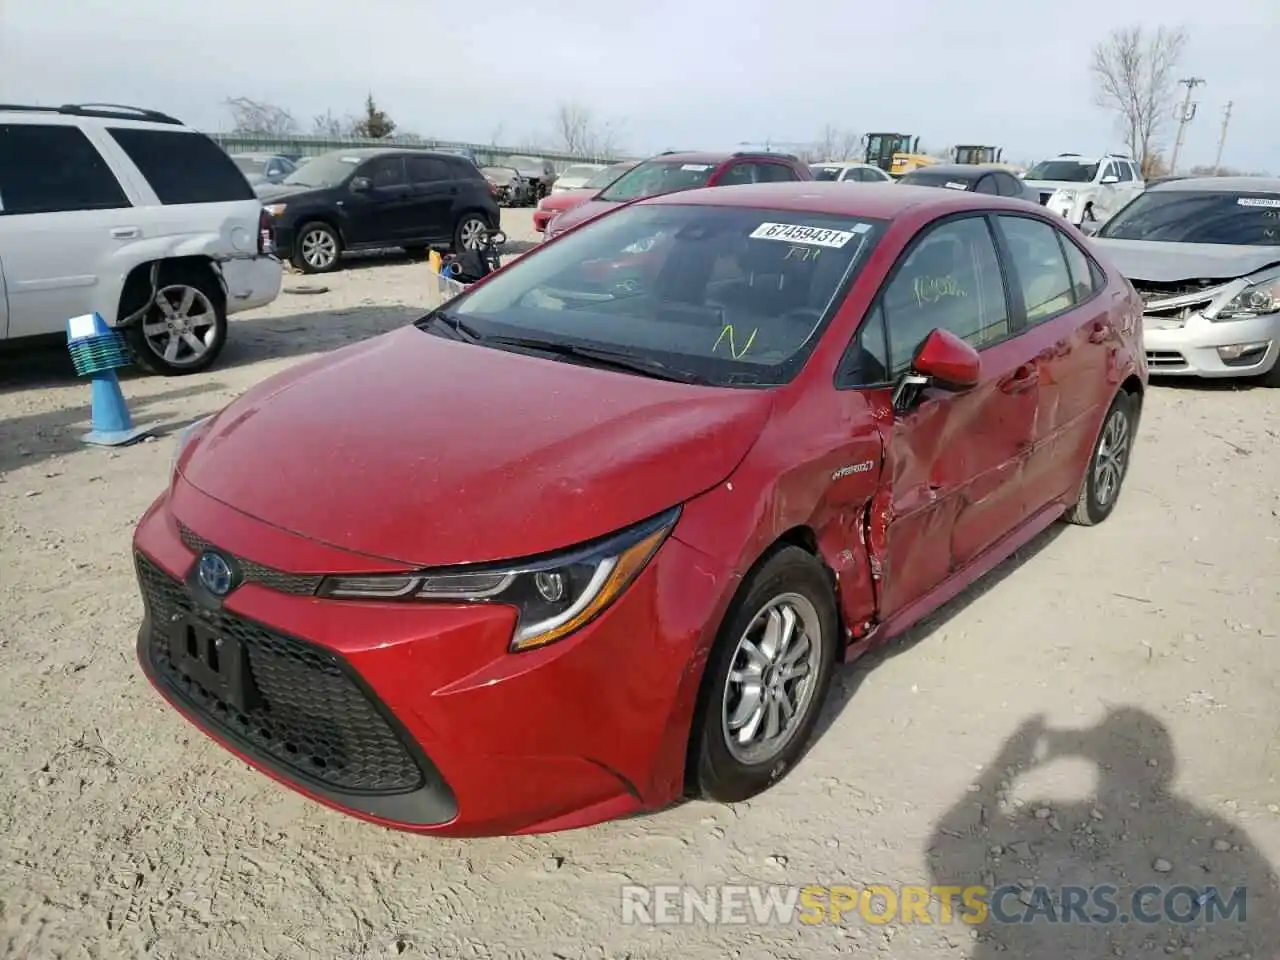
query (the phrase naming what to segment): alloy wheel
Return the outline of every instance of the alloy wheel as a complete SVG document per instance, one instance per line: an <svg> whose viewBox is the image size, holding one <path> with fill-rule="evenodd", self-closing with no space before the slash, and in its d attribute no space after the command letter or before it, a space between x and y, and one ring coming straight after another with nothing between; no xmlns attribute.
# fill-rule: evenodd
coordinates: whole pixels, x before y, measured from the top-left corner
<svg viewBox="0 0 1280 960"><path fill-rule="evenodd" d="M173 284L158 289L154 303L161 316L152 315L143 322L143 334L150 351L170 365L178 367L195 365L215 346L218 334L216 309L208 296L196 287L184 284Z"/></svg>
<svg viewBox="0 0 1280 960"><path fill-rule="evenodd" d="M820 616L811 602L798 593L784 593L763 606L740 637L732 658L722 706L722 730L729 753L742 764L756 765L773 761L786 747L812 707L821 660L822 642Z"/></svg>
<svg viewBox="0 0 1280 960"><path fill-rule="evenodd" d="M1094 473L1094 492L1098 505L1105 508L1115 499L1126 470L1130 438L1129 419L1124 409L1112 410L1100 438L1095 460Z"/></svg>
<svg viewBox="0 0 1280 960"><path fill-rule="evenodd" d="M477 250L482 247L487 227L484 222L478 219L469 219L463 223L459 231L459 238L462 248L468 250Z"/></svg>
<svg viewBox="0 0 1280 960"><path fill-rule="evenodd" d="M307 232L301 239L301 252L303 260L313 269L319 271L328 270L336 260L338 255L337 242L333 235L325 230L316 229Z"/></svg>

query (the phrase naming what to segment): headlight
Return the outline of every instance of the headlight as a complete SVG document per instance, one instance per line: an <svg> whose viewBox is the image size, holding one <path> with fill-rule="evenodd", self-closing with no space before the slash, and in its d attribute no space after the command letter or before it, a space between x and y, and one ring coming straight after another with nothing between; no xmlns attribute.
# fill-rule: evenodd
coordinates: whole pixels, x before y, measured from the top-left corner
<svg viewBox="0 0 1280 960"><path fill-rule="evenodd" d="M1280 312L1280 276L1272 276L1253 283L1215 313L1210 319L1217 321L1241 320Z"/></svg>
<svg viewBox="0 0 1280 960"><path fill-rule="evenodd" d="M277 218L283 214L287 205L284 203L264 204L264 208L269 215Z"/></svg>
<svg viewBox="0 0 1280 960"><path fill-rule="evenodd" d="M193 422L180 430L175 436L175 442L169 471L171 478L175 473L182 453L194 438L213 418L209 416Z"/></svg>
<svg viewBox="0 0 1280 960"><path fill-rule="evenodd" d="M678 507L610 537L551 557L515 564L449 568L391 575L328 577L321 586L320 595L335 599L406 601L438 601L499 603L515 607L519 616L509 650L516 652L541 647L569 636L601 615L639 575L670 533L680 513Z"/></svg>
<svg viewBox="0 0 1280 960"><path fill-rule="evenodd" d="M1077 198L1077 193L1073 190L1062 189L1056 192L1056 199L1058 202L1069 203L1074 203Z"/></svg>

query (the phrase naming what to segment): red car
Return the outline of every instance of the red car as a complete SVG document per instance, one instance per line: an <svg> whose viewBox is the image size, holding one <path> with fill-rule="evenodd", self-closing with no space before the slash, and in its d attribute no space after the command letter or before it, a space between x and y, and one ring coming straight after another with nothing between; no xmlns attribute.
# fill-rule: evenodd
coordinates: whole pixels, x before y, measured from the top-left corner
<svg viewBox="0 0 1280 960"><path fill-rule="evenodd" d="M1139 297L1063 220L1020 200L926 188L807 183L687 191L638 202L550 241L409 326L300 364L258 385L180 438L170 485L139 521L133 550L146 611L137 646L143 671L173 707L244 760L306 795L357 816L406 831L461 836L554 831L662 807L684 794L738 802L772 785L802 757L837 662L851 660L907 629L1059 519L1096 525L1115 509L1147 386Z"/></svg>
<svg viewBox="0 0 1280 960"><path fill-rule="evenodd" d="M598 192L609 185L620 176L636 166L638 162L622 162L605 168L592 177L581 189L553 192L540 200L533 214L533 228L540 233L544 233L547 225L554 217L593 197Z"/></svg>
<svg viewBox="0 0 1280 960"><path fill-rule="evenodd" d="M588 198L577 198L568 210L550 219L541 229L547 241L558 234L629 202L666 193L708 187L813 180L813 174L809 167L791 155L766 152L713 153L668 151L641 163Z"/></svg>

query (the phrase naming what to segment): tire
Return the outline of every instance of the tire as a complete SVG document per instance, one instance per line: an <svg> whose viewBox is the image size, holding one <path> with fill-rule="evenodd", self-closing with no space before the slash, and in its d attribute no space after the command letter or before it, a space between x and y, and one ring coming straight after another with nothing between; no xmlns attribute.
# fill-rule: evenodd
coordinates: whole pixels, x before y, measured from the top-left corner
<svg viewBox="0 0 1280 960"><path fill-rule="evenodd" d="M341 261L342 241L338 233L332 226L320 221L305 223L297 232L291 262L302 272L308 274L320 274L334 271Z"/></svg>
<svg viewBox="0 0 1280 960"><path fill-rule="evenodd" d="M479 213L467 213L461 217L455 229L453 251L458 254L468 249L473 250L480 249L483 245L484 234L490 229L487 219Z"/></svg>
<svg viewBox="0 0 1280 960"><path fill-rule="evenodd" d="M210 267L183 264L175 266L162 266L157 279L155 298L147 314L124 329L124 336L139 366L152 373L168 376L188 375L205 370L215 362L224 347L228 331L224 289Z"/></svg>
<svg viewBox="0 0 1280 960"><path fill-rule="evenodd" d="M1067 516L1068 522L1083 526L1091 526L1100 523L1110 515L1117 503L1130 462L1136 424L1136 411L1134 402L1127 392L1120 391L1108 409L1088 464L1088 468L1075 505ZM1118 456L1114 452L1118 441L1120 448Z"/></svg>
<svg viewBox="0 0 1280 960"><path fill-rule="evenodd" d="M689 784L691 794L722 803L741 802L767 789L781 778L803 754L819 716L832 678L838 641L839 620L833 588L826 570L812 555L798 547L787 546L768 558L749 578L726 615L705 668L690 737ZM753 673L761 676L766 687L776 668L755 660L743 649L742 640L763 637L762 627L777 610L789 608L797 620L788 653L777 651L780 664L791 661L806 668L805 675L794 678L790 691L786 680L780 677L782 695L794 710L789 727L781 723L780 701L775 701L780 727L772 742L730 745L753 724L735 725L744 715L747 695L742 684L730 683L731 673ZM757 734L770 723L768 706L753 727ZM755 651L767 654L769 649L762 642ZM808 642L807 652L800 652L805 638Z"/></svg>

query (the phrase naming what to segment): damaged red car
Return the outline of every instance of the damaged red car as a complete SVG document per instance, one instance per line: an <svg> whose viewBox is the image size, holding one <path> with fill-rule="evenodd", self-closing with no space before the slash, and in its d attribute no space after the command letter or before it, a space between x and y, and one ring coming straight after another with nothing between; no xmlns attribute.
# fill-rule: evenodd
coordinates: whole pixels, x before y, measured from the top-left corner
<svg viewBox="0 0 1280 960"><path fill-rule="evenodd" d="M133 551L146 611L137 646L144 673L175 709L246 762L308 796L369 821L421 833L461 836L554 831L659 808L684 795L740 802L773 784L799 760L837 665L902 632L1057 520L1094 525L1113 513L1128 466L1146 385L1139 297L1065 222L1019 200L922 188L862 188L809 182L697 190L640 201L563 234L409 326L300 364L262 383L181 436L169 486L138 523Z"/></svg>

